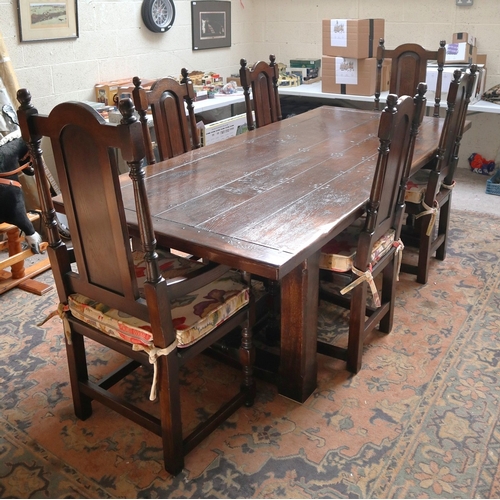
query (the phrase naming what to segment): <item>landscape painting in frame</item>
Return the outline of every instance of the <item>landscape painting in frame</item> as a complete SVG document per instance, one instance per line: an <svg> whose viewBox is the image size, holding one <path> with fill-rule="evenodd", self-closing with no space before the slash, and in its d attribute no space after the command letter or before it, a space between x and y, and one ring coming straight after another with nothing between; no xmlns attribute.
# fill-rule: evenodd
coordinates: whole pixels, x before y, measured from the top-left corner
<svg viewBox="0 0 500 500"><path fill-rule="evenodd" d="M231 1L211 1L203 0L201 1L192 1L192 49L195 50L218 48L231 46Z"/></svg>
<svg viewBox="0 0 500 500"><path fill-rule="evenodd" d="M77 0L42 1L24 0L18 0L18 8L20 40L24 42L31 41L78 38Z"/></svg>

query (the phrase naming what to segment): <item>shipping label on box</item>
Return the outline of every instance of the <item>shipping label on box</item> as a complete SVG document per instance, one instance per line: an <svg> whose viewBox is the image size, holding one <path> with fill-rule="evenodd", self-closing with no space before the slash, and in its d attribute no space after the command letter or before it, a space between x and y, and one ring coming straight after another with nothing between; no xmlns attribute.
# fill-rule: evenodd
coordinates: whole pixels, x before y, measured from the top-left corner
<svg viewBox="0 0 500 500"><path fill-rule="evenodd" d="M385 23L385 19L331 19L322 21L322 39L323 55L347 57L360 59L376 57L376 52L379 41L379 39L384 37Z"/></svg>
<svg viewBox="0 0 500 500"><path fill-rule="evenodd" d="M445 45L446 50L445 63L447 64L454 63L463 63L472 64L476 63L477 53L477 48L465 42L455 43Z"/></svg>

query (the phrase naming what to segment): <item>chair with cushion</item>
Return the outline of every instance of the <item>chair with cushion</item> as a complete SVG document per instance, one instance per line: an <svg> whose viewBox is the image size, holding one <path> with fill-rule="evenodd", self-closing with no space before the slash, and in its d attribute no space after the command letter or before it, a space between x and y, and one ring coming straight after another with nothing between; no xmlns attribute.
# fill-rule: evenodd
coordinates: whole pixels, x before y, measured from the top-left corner
<svg viewBox="0 0 500 500"><path fill-rule="evenodd" d="M450 85L447 98L447 111L438 149L432 163L412 176L408 181L405 194L407 219L402 232L402 238L405 245L418 248L418 260L416 265L406 261L402 265L402 271L416 275L416 281L423 284L427 283L431 258L435 253L437 260L444 260L446 255L447 240L451 208L452 190L455 184L454 177L458 162L459 152L468 106L472 93L477 66L473 65L464 74L459 70L454 71L454 78Z"/></svg>
<svg viewBox="0 0 500 500"><path fill-rule="evenodd" d="M442 39L438 50L434 51L427 50L415 43L409 43L403 44L392 50L385 49L384 39L380 39L377 51L377 69L375 99L375 109L379 110L379 105L381 89L382 70L384 59L391 59L391 70L390 77L389 92L399 95L414 95L420 82L426 82L427 65L428 61L437 61L437 77L435 95L434 116L439 116L441 94L442 76L446 53L446 42Z"/></svg>
<svg viewBox="0 0 500 500"><path fill-rule="evenodd" d="M240 79L244 92L246 111L248 129L252 130L281 120L282 118L278 86L279 70L274 55L270 55L270 63L263 61L259 61L250 68L248 68L246 59L240 59ZM255 115L255 125L252 113L252 108ZM250 99L250 90L252 95Z"/></svg>
<svg viewBox="0 0 500 500"><path fill-rule="evenodd" d="M363 342L378 324L381 332L390 333L392 328L396 283L398 276L402 245L399 238L404 208L404 188L412 161L415 140L425 109L425 84L420 84L415 98L404 96L398 99L394 94L389 94L385 108L381 114L379 129L379 152L369 200L366 206L364 216L342 232L321 249L320 262L320 299L328 301L349 310L347 347L335 339L336 345L318 338L318 352L347 361L347 370L356 373L361 369ZM373 300L368 300L368 289ZM382 284L375 283L381 277Z"/></svg>
<svg viewBox="0 0 500 500"><path fill-rule="evenodd" d="M252 375L253 351L251 333L253 317L253 301L249 286L249 277L227 267L213 264L207 265L157 250L144 179L143 163L144 148L141 124L135 119L133 102L129 98L119 102L123 118L119 125L108 124L87 104L71 102L57 105L48 116L40 115L32 105L30 93L23 89L18 92L20 121L23 137L31 146L44 218L49 235L48 251L60 302L59 313L63 321L74 410L78 418L85 420L91 416L93 399L162 437L165 469L174 475L183 469L184 456L243 404L252 405L255 390ZM240 360L243 370L241 387L231 399L187 436L183 436L183 421L181 417L180 371L186 362L235 329L241 334ZM67 217L70 224L76 262L72 263L65 243L60 239L55 222L52 201L44 173L42 152L40 146L42 137L50 137ZM120 189L119 174L114 148L120 150L130 169L130 178L134 185L137 227L144 252L133 252ZM88 338L128 358L124 366L113 370L97 382L89 371L96 369L96 361L86 349ZM120 391L117 382L141 365L152 367L150 400L159 399L156 403L141 404L142 389Z"/></svg>
<svg viewBox="0 0 500 500"><path fill-rule="evenodd" d="M150 125L147 114L150 109L153 122L157 147L160 161L171 158L200 147L199 133L196 124L193 104L195 94L192 82L188 76L188 72L184 67L181 71L182 77L180 82L172 78L168 77L157 80L152 86L150 90L145 90L141 85L140 77L134 77L133 82L135 87L132 93L134 104L139 114L143 129L146 148L146 158L149 165L155 163L154 149L150 131Z"/></svg>

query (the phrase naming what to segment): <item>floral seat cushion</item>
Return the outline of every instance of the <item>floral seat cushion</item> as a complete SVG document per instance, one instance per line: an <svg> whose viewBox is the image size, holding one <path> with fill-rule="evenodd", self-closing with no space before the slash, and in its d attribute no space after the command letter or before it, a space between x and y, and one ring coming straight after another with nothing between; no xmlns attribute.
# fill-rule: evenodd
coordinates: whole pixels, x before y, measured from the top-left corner
<svg viewBox="0 0 500 500"><path fill-rule="evenodd" d="M353 264L357 249L359 235L363 227L363 220L348 227L321 249L320 261L319 268L337 272L346 272L352 269ZM371 263L374 264L392 247L395 239L395 232L392 228L380 238L373 246L371 257Z"/></svg>
<svg viewBox="0 0 500 500"><path fill-rule="evenodd" d="M239 273L235 271L228 271L222 277L199 289L178 299L171 304L173 321L179 348L189 346L207 334L249 302L249 291L247 285L241 282ZM144 321L79 294L73 294L68 299L68 306L73 316L109 335L133 344L138 344L153 347L153 336L150 324ZM165 279L171 280L191 269L204 265L169 253L162 253L159 260L160 268ZM139 287L145 283L145 266L141 253L134 253L134 261Z"/></svg>
<svg viewBox="0 0 500 500"><path fill-rule="evenodd" d="M431 170L427 169L421 169L408 179L406 186L405 197L405 202L418 204L421 203L424 198L426 191L428 183Z"/></svg>

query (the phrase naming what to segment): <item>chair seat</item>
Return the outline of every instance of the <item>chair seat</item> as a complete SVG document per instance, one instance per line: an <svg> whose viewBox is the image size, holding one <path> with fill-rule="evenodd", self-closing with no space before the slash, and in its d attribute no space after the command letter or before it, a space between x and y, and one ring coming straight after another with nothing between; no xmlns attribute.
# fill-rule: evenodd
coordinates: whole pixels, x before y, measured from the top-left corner
<svg viewBox="0 0 500 500"><path fill-rule="evenodd" d="M229 271L206 286L177 299L171 304L173 323L176 330L176 336L179 348L188 347L206 335L249 302L249 291L247 286L240 281L238 271ZM109 335L133 344L140 344L151 347L153 340L151 325L135 317L79 294L73 294L68 297L68 306L73 316ZM164 278L171 281L182 276L187 270L194 270L204 265L200 262L192 261L167 252L158 252L160 269ZM134 263L140 291L146 279L144 259L142 252L134 252Z"/></svg>
<svg viewBox="0 0 500 500"><path fill-rule="evenodd" d="M362 219L344 230L321 249L320 261L319 268L336 272L346 272L351 270L352 268L358 244L359 235L363 228L364 222ZM374 265L393 245L395 238L395 232L392 228L380 238L373 246L371 257L371 264Z"/></svg>

